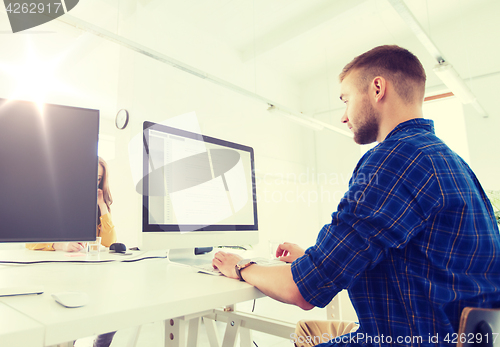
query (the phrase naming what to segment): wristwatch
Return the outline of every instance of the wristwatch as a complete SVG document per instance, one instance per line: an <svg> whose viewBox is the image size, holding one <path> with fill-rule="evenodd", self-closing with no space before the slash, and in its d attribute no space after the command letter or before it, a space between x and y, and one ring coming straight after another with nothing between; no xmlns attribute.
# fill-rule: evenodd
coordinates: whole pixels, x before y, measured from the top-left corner
<svg viewBox="0 0 500 347"><path fill-rule="evenodd" d="M242 270L252 265L257 263L255 262L250 259L242 259L244 260L240 260L235 266L235 269L236 273L241 281L245 281L242 276L241 273Z"/></svg>

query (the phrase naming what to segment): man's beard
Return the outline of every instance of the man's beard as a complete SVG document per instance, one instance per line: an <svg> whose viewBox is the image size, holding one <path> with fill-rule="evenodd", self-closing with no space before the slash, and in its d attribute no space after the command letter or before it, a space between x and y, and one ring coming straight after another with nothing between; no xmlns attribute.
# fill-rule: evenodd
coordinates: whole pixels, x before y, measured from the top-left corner
<svg viewBox="0 0 500 347"><path fill-rule="evenodd" d="M354 133L354 141L360 145L374 143L377 139L379 131L379 115L366 99L363 108L364 117L363 121L359 126Z"/></svg>

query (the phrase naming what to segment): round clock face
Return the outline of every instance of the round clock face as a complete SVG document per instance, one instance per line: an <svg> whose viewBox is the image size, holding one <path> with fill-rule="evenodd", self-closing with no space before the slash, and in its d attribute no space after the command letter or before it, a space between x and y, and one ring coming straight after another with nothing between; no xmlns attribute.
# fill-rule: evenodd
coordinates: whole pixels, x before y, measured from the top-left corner
<svg viewBox="0 0 500 347"><path fill-rule="evenodd" d="M129 114L127 110L123 109L122 109L118 111L118 112L115 119L115 124L118 129L123 129L127 126L129 119Z"/></svg>

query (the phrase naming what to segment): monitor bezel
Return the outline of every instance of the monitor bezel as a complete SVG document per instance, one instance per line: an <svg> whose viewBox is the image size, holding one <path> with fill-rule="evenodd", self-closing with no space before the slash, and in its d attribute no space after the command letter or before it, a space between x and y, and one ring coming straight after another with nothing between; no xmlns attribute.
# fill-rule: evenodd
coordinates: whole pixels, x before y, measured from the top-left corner
<svg viewBox="0 0 500 347"><path fill-rule="evenodd" d="M143 194L142 217L142 232L183 232L183 230L192 230L193 233L210 231L214 232L219 231L258 231L257 202L255 176L254 151L252 147L192 132L148 121L143 122L143 169L142 190ZM181 228L179 224L150 224L148 220L149 202L148 196L149 178L149 161L148 156L149 130L153 130L173 135L227 147L248 152L250 154L251 166L252 191L254 222L252 225L232 225L212 224L214 225L181 224Z"/></svg>

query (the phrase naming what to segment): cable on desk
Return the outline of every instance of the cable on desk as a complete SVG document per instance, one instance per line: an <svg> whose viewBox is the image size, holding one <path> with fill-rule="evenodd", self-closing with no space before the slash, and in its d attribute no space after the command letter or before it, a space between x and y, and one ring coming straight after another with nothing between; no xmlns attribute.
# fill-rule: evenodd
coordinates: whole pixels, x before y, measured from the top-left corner
<svg viewBox="0 0 500 347"><path fill-rule="evenodd" d="M167 259L167 256L150 256L152 257L147 257L135 259L113 260L94 260L96 261L91 260L87 261L79 260L70 260L60 261L56 260L28 261L0 261L0 264L7 264L26 265L46 263L75 263L88 264L99 263L122 262L135 262L143 260L152 259Z"/></svg>
<svg viewBox="0 0 500 347"><path fill-rule="evenodd" d="M253 313L255 308L256 300L255 298L253 301L253 305L252 310L251 312ZM258 346L255 341L252 341L256 347L258 347Z"/></svg>
<svg viewBox="0 0 500 347"><path fill-rule="evenodd" d="M166 259L169 257L166 255L164 256L154 256L141 258L135 259L126 259L119 262L135 262L148 259Z"/></svg>

